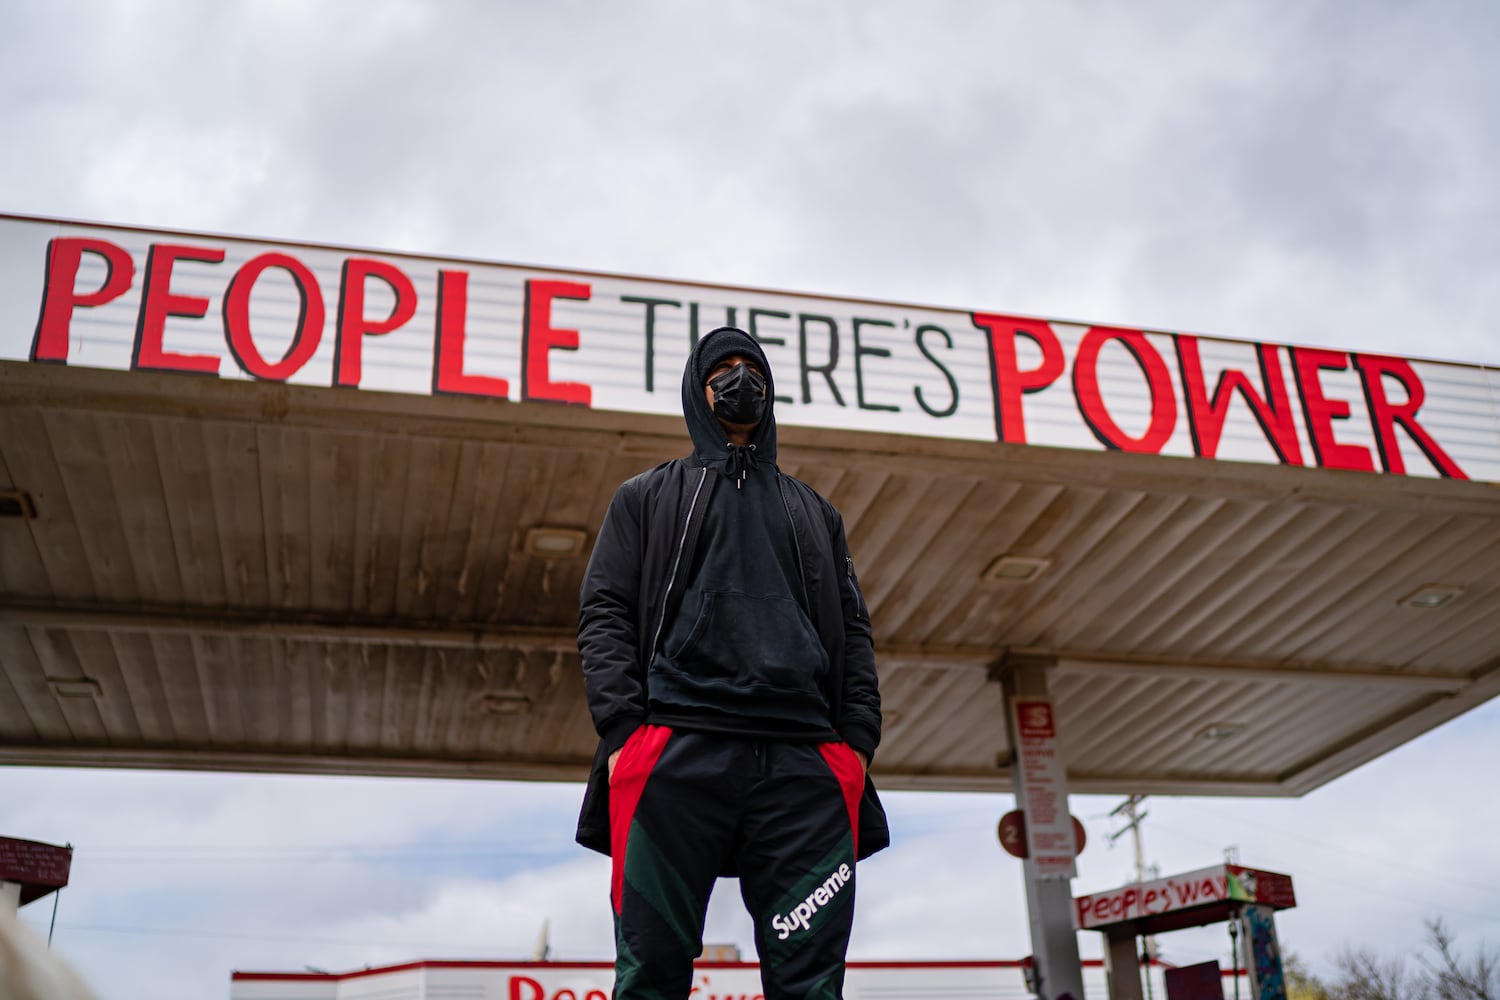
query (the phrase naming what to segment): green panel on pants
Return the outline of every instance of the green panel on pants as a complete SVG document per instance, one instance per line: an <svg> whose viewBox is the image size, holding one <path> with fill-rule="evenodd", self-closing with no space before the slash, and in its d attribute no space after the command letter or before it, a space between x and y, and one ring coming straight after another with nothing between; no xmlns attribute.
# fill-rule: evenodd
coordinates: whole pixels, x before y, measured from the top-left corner
<svg viewBox="0 0 1500 1000"><path fill-rule="evenodd" d="M702 901L673 867L671 862L659 849L639 821L631 824L625 864L625 879L646 904L656 912L678 937L683 952L694 956L701 948L701 915Z"/></svg>

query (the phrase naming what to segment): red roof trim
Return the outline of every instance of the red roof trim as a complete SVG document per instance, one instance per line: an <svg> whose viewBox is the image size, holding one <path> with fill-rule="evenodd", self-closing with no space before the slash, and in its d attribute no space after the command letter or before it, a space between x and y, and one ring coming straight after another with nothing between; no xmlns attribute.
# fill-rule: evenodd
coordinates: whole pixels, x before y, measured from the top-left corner
<svg viewBox="0 0 1500 1000"><path fill-rule="evenodd" d="M571 962L537 961L449 960L419 960L390 966L375 967L340 973L231 972L231 981L342 981L413 970L466 968L487 969L604 970L613 969L615 963L608 961L583 961ZM1024 960L912 960L908 961L848 961L849 969L926 969L1022 968L1028 963ZM706 969L753 969L759 967L757 962L696 962L694 967ZM1102 967L1102 960L1090 959L1082 962L1085 967Z"/></svg>
<svg viewBox="0 0 1500 1000"><path fill-rule="evenodd" d="M231 981L339 981L392 973L425 969L475 968L480 969L614 969L614 963L609 961L565 962L462 960L418 960L389 966L372 967L343 973L232 972ZM711 967L731 967L734 963L716 963Z"/></svg>

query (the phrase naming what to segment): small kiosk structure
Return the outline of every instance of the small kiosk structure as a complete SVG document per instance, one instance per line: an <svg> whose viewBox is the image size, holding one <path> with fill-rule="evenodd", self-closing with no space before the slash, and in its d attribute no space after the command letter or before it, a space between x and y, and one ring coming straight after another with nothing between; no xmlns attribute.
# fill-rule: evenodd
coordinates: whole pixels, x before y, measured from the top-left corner
<svg viewBox="0 0 1500 1000"><path fill-rule="evenodd" d="M69 879L73 848L16 838L0 837L0 908L13 912L66 886Z"/></svg>
<svg viewBox="0 0 1500 1000"><path fill-rule="evenodd" d="M1273 914L1296 905L1291 876L1230 864L1221 865L1078 897L1074 901L1077 928L1102 932L1106 938L1105 956L1110 1000L1144 1000L1138 968L1136 938L1215 923L1231 923L1239 928L1252 1000L1285 1000L1286 992Z"/></svg>

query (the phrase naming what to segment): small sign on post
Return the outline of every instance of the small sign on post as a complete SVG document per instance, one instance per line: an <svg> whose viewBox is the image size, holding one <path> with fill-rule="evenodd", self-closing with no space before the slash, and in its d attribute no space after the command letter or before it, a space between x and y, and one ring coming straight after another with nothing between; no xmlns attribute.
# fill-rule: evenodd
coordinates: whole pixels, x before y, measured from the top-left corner
<svg viewBox="0 0 1500 1000"><path fill-rule="evenodd" d="M998 824L997 835L1002 848L1009 854L1020 859L1028 859L1030 854L1026 836L1026 825L1025 814L1019 810L1011 810L1002 816ZM1075 840L1075 855L1082 853L1087 841L1086 829L1076 817L1070 817Z"/></svg>
<svg viewBox="0 0 1500 1000"><path fill-rule="evenodd" d="M1065 766L1059 754L1053 703L1047 698L1025 697L1012 700L1012 723L1015 727L1017 753L1016 782L1025 814L1025 833L1028 853L1039 875L1073 877L1077 850L1072 820L1066 809L1067 793Z"/></svg>

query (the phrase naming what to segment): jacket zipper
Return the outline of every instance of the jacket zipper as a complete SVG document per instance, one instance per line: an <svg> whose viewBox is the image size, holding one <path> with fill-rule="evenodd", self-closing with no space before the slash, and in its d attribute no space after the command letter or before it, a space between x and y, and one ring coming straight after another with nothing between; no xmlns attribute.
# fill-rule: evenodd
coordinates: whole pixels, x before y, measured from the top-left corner
<svg viewBox="0 0 1500 1000"><path fill-rule="evenodd" d="M846 556L846 576L856 600L856 605L859 616L865 620L869 619L868 609L854 573L853 565L851 556Z"/></svg>
<svg viewBox="0 0 1500 1000"><path fill-rule="evenodd" d="M688 508L681 537L679 541L667 587L663 594L661 614L653 638L651 650L652 658L656 654L662 630L664 626L671 589L675 584L686 539L695 507L708 473L708 469L705 465Z"/></svg>
<svg viewBox="0 0 1500 1000"><path fill-rule="evenodd" d="M785 491L782 475L778 471L777 476L778 493L783 501L783 506L791 527L804 607L807 613L811 616L812 610L806 584L805 568L799 541L796 531L796 526Z"/></svg>

